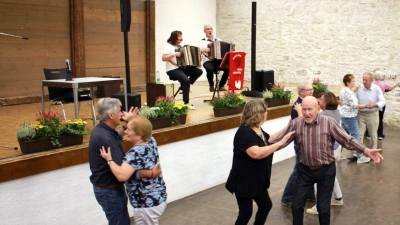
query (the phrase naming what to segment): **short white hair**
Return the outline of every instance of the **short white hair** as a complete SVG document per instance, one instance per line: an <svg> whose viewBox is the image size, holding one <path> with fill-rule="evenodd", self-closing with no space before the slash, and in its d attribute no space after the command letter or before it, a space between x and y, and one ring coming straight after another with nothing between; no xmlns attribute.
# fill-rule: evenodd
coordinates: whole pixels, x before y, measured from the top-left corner
<svg viewBox="0 0 400 225"><path fill-rule="evenodd" d="M204 23L203 30L205 30L207 26L211 26L212 29L213 27L211 24L207 23L205 25Z"/></svg>
<svg viewBox="0 0 400 225"><path fill-rule="evenodd" d="M386 74L386 72L384 70L380 69L376 70L375 70L373 74L373 79L378 80L384 79Z"/></svg>

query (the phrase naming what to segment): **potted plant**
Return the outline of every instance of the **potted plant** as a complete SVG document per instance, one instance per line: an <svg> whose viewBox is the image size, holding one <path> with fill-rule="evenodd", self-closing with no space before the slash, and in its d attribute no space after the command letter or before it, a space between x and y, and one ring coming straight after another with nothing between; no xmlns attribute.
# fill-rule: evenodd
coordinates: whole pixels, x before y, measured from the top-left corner
<svg viewBox="0 0 400 225"><path fill-rule="evenodd" d="M88 123L80 119L68 120L64 123L62 123L62 116L57 112L50 111L48 112L41 112L41 111L36 114L38 124L34 124L25 122L21 123L16 132L21 151L24 153L30 153L52 149L71 145L80 144L83 142L83 135L88 134L84 126Z"/></svg>
<svg viewBox="0 0 400 225"><path fill-rule="evenodd" d="M189 108L187 104L180 103L176 103L174 104L173 117L173 123L178 124L185 124L186 122L186 120L188 109Z"/></svg>
<svg viewBox="0 0 400 225"><path fill-rule="evenodd" d="M288 89L283 85L279 83L274 83L272 86L271 90L265 90L263 93L263 97L265 102L267 102L268 106L271 107L288 104L290 103L290 99L294 96L293 95L292 91Z"/></svg>
<svg viewBox="0 0 400 225"><path fill-rule="evenodd" d="M240 113L243 111L244 106L246 102L246 99L244 95L235 93L234 91L228 91L221 97L212 99L209 103L213 108L214 114L217 117L235 114Z"/></svg>
<svg viewBox="0 0 400 225"><path fill-rule="evenodd" d="M326 92L330 92L329 91L327 87L327 84L322 83L320 79L318 78L314 78L312 83L313 91L313 96L317 98L319 98L320 97L322 93Z"/></svg>
<svg viewBox="0 0 400 225"><path fill-rule="evenodd" d="M174 125L182 124L186 123L186 117L188 109L187 105L179 103L174 103L174 98L169 96L159 96L156 100L155 107L150 107L146 104L141 107L139 114L146 116L151 122L153 126L153 129L157 129L167 127Z"/></svg>

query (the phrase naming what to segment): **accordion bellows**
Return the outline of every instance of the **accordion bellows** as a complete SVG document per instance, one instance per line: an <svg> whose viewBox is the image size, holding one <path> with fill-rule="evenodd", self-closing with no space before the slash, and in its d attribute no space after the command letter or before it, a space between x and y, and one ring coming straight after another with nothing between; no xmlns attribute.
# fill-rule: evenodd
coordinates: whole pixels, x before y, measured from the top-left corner
<svg viewBox="0 0 400 225"><path fill-rule="evenodd" d="M176 50L177 51L181 53L181 57L177 57L177 63L178 67L202 67L201 52L200 48L195 46L186 45L182 47L181 47Z"/></svg>

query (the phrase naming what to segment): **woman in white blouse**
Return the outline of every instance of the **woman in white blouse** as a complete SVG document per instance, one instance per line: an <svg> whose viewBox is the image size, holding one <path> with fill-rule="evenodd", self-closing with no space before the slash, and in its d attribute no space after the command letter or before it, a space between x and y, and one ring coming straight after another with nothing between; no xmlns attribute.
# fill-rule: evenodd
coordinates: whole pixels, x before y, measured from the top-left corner
<svg viewBox="0 0 400 225"><path fill-rule="evenodd" d="M358 110L367 106L363 105L359 105L358 100L353 90L357 91L358 87L355 87L355 82L353 74L346 74L343 78L343 82L345 86L341 88L340 93L340 97L341 105L340 109L341 121L341 125L344 130L349 134L358 140L360 140L360 136L359 131L357 119ZM370 161L370 158L364 156L360 153L355 152L356 155L348 159L352 161L357 161L357 163L365 163Z"/></svg>

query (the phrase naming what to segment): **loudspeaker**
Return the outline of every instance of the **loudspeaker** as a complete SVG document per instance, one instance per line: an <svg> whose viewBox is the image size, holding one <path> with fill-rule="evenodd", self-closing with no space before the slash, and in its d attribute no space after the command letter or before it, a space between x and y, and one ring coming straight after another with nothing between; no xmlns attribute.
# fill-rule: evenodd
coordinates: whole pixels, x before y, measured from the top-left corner
<svg viewBox="0 0 400 225"><path fill-rule="evenodd" d="M125 108L125 102L124 93L122 92L110 96L113 98L116 98L120 100L122 104L121 109L123 111L127 111L132 107L136 107L140 108L141 106L141 97L140 93L129 93L127 94L127 98L128 108Z"/></svg>
<svg viewBox="0 0 400 225"><path fill-rule="evenodd" d="M275 71L271 70L266 71L262 70L260 71L256 71L255 74L255 91L259 91L262 92L266 89L271 90L272 86L274 83L274 72Z"/></svg>
<svg viewBox="0 0 400 225"><path fill-rule="evenodd" d="M130 31L131 21L131 1L129 0L120 0L120 4L121 20L121 31L124 32L128 32Z"/></svg>
<svg viewBox="0 0 400 225"><path fill-rule="evenodd" d="M173 83L169 84L163 84L151 83L147 83L146 88L146 93L147 105L150 107L154 107L156 100L159 96L173 96L174 94L174 85Z"/></svg>

